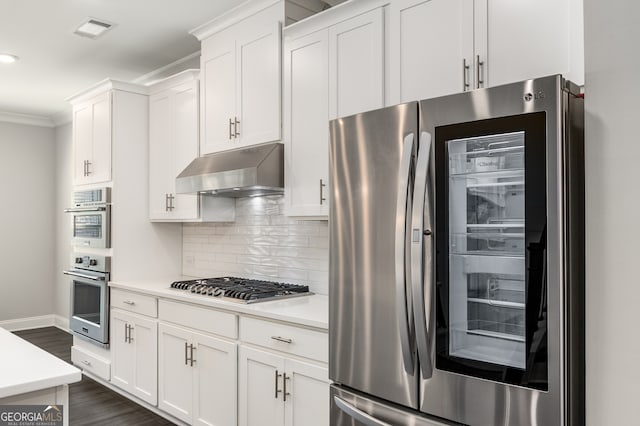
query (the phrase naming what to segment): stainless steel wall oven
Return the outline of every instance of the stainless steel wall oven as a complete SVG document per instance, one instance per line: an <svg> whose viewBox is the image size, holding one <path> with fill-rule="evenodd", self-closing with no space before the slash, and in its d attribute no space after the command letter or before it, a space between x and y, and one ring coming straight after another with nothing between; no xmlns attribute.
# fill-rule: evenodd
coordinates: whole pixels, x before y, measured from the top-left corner
<svg viewBox="0 0 640 426"><path fill-rule="evenodd" d="M111 248L110 234L111 208L111 188L100 188L98 189L78 191L73 193L73 207L64 210L72 215L72 245L80 247L103 248Z"/></svg>
<svg viewBox="0 0 640 426"><path fill-rule="evenodd" d="M71 269L62 271L71 278L70 328L74 334L99 345L107 347L109 342L108 314L109 310L109 292L108 285L110 265L110 257L80 254L73 254L72 265Z"/></svg>

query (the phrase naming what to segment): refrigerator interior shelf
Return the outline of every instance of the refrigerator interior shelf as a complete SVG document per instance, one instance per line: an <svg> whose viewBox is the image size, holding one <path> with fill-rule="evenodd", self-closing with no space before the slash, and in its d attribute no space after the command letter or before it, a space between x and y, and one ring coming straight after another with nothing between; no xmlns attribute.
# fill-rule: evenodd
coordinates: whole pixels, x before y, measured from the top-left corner
<svg viewBox="0 0 640 426"><path fill-rule="evenodd" d="M467 226L468 229L484 229L482 230L491 229L501 229L516 228L520 228L524 229L525 225L523 222L506 222L504 223L494 223L480 224L468 223Z"/></svg>
<svg viewBox="0 0 640 426"><path fill-rule="evenodd" d="M467 188L476 188L495 187L520 186L524 186L525 182L523 181L501 181L499 182L486 182L470 183L466 184Z"/></svg>
<svg viewBox="0 0 640 426"><path fill-rule="evenodd" d="M520 166L513 168L502 168L499 170L479 170L475 169L462 171L460 172L456 171L452 165L449 175L451 178L462 179L482 178L483 179L501 179L519 177L524 177L524 169Z"/></svg>
<svg viewBox="0 0 640 426"><path fill-rule="evenodd" d="M480 298L468 298L467 300L470 302L485 304L493 306L508 308L517 309L524 309L526 304L522 303L505 301L486 299Z"/></svg>
<svg viewBox="0 0 640 426"><path fill-rule="evenodd" d="M525 338L521 336L511 334L482 330L476 329L474 330L466 330L467 335L468 334L487 337L518 342L525 342Z"/></svg>

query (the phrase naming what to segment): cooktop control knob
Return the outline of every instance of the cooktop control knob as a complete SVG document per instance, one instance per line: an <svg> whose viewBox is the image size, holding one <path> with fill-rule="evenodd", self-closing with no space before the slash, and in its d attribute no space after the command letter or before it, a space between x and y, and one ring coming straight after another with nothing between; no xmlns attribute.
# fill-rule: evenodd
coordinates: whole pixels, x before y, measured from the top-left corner
<svg viewBox="0 0 640 426"><path fill-rule="evenodd" d="M89 265L92 266L96 266L97 264L97 260L95 259L90 259L89 261Z"/></svg>
<svg viewBox="0 0 640 426"><path fill-rule="evenodd" d="M83 260L82 259L81 257L76 257L75 259L75 263L77 264L81 264Z"/></svg>

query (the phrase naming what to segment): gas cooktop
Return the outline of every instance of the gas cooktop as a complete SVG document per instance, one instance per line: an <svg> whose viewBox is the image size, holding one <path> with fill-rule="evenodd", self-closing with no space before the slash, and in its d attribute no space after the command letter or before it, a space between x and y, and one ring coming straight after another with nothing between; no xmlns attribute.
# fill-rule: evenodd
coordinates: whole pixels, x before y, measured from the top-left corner
<svg viewBox="0 0 640 426"><path fill-rule="evenodd" d="M314 294L309 291L308 286L249 279L234 277L220 277L214 278L199 279L173 282L170 287L173 289L187 291L205 296L216 297L235 302L244 304L275 300L286 298L304 296Z"/></svg>

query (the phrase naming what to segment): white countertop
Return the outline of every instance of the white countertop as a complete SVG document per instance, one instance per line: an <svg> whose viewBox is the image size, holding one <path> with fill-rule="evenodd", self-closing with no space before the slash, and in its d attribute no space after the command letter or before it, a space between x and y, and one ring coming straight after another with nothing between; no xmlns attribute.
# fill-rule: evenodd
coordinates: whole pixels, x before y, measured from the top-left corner
<svg viewBox="0 0 640 426"><path fill-rule="evenodd" d="M81 371L77 368L2 328L0 328L0 379L0 398L2 398L25 393L54 387L65 384L81 381Z"/></svg>
<svg viewBox="0 0 640 426"><path fill-rule="evenodd" d="M170 284L175 281L189 279L196 279L193 277L172 277L165 280L134 281L109 281L109 287L133 291L158 297L201 305L234 312L287 322L327 330L328 326L328 297L324 295L317 295L297 297L280 300L247 304L235 303L213 297L204 296L170 288Z"/></svg>

